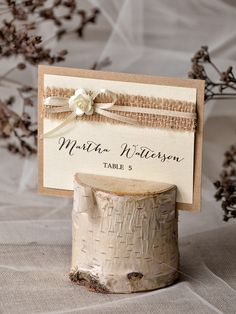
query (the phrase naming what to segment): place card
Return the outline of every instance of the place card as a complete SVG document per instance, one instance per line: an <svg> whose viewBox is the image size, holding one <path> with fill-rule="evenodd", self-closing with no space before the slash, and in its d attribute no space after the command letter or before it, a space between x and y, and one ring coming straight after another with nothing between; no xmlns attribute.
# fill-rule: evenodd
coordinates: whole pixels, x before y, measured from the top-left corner
<svg viewBox="0 0 236 314"><path fill-rule="evenodd" d="M45 66L39 66L38 136L39 191L46 194L61 196L73 196L73 177L76 172L114 177L126 178L172 184L177 185L177 209L196 211L200 210L203 126L204 92L204 81L196 80L149 76L130 74Z"/></svg>

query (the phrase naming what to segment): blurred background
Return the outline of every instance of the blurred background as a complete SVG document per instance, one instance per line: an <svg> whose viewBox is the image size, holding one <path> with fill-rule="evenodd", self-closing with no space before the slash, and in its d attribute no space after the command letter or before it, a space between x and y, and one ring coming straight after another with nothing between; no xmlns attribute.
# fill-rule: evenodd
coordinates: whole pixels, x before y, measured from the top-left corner
<svg viewBox="0 0 236 314"><path fill-rule="evenodd" d="M213 184L219 178L225 151L235 142L236 114L235 83L229 70L231 90L224 95L215 95L205 104L205 124L203 162L202 212L196 214L181 211L179 219L179 234L181 261L181 281L169 288L151 292L131 295L101 295L90 293L81 287L75 286L68 279L71 254L71 218L72 200L38 195L37 190L37 148L35 144L37 133L37 65L41 63L71 67L163 76L186 77L193 71L193 58L202 46L208 46L210 57L217 69L208 62L206 66L208 80L218 82L230 65L236 74L236 2L232 0L164 0L100 0L68 1L0 1L0 227L0 313L188 313L235 313L236 265L235 220L224 221L220 202L215 201L216 190Z"/></svg>

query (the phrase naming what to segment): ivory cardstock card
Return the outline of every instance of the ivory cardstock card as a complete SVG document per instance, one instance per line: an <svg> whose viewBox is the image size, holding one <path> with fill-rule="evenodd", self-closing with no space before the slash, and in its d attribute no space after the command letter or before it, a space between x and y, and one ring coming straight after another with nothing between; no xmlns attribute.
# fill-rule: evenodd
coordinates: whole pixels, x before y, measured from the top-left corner
<svg viewBox="0 0 236 314"><path fill-rule="evenodd" d="M62 196L73 196L73 175L78 172L108 176L153 181L177 185L177 209L196 211L200 209L203 124L204 86L204 81L106 72L44 66L39 66L39 103L38 107L39 127L38 141L39 145L39 191L48 194Z"/></svg>

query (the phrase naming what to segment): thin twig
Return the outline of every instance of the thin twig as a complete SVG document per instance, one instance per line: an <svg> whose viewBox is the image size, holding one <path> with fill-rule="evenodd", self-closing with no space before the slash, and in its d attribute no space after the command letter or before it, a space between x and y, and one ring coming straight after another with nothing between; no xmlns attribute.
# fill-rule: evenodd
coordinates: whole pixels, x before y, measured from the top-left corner
<svg viewBox="0 0 236 314"><path fill-rule="evenodd" d="M15 70L16 70L16 67L14 67L12 68L3 74L0 78L0 82L4 80L4 78L5 80L7 76Z"/></svg>

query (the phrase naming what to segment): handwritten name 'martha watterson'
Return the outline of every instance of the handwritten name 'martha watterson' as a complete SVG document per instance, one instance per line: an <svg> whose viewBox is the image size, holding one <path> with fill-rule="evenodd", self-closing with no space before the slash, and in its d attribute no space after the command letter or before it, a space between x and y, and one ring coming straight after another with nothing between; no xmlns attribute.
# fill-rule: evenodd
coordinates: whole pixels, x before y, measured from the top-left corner
<svg viewBox="0 0 236 314"><path fill-rule="evenodd" d="M170 161L171 160L179 163L184 160L184 158L176 155L170 155L162 152L158 152L146 146L141 146L137 144L133 145L129 145L126 143L121 144L121 150L119 156L129 159L139 158L144 159L153 159L157 158L162 162ZM101 143L97 143L93 141L89 141L89 140L84 143L80 144L77 140L73 140L65 137L60 137L58 142L59 146L59 151L65 150L70 156L74 155L76 151L80 151L80 150L84 151L88 153L93 152L100 154L110 153L111 149L104 147Z"/></svg>

